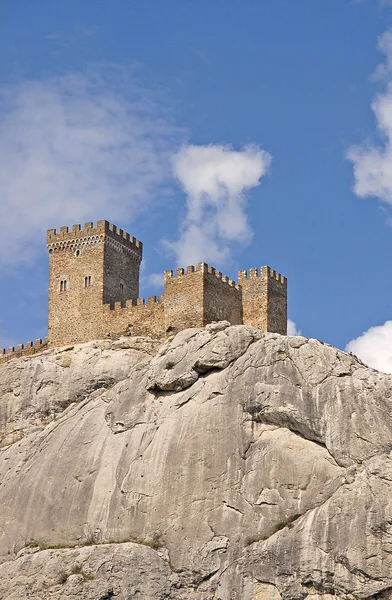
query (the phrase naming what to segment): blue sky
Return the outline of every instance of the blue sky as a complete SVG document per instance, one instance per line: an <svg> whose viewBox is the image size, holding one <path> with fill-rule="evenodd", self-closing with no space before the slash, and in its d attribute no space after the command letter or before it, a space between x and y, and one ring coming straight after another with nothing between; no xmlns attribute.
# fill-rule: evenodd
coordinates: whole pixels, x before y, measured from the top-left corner
<svg viewBox="0 0 392 600"><path fill-rule="evenodd" d="M46 335L47 271L45 229L107 217L145 243L141 296L160 292L158 274L187 260L206 260L234 279L239 269L267 264L289 278L289 316L303 333L342 348L371 328L382 325L360 351L369 361L392 344L387 323L392 317L392 279L389 268L392 251L392 154L389 134L392 130L392 45L387 34L392 23L392 6L378 1L323 0L182 0L110 1L3 0L1 9L0 104L0 348ZM381 335L385 346L376 345Z"/></svg>

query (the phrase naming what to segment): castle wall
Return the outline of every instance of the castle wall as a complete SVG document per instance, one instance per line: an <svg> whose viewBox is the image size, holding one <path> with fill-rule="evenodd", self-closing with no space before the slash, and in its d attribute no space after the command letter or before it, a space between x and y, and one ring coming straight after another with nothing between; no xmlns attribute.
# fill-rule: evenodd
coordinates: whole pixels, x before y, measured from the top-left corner
<svg viewBox="0 0 392 600"><path fill-rule="evenodd" d="M150 296L147 304L143 298L139 298L136 303L130 300L125 303L125 305L120 302L112 306L105 304L102 311L102 337L113 335L121 335L125 333L138 336L163 337L165 333L164 304L162 296L159 302L155 296Z"/></svg>
<svg viewBox="0 0 392 600"><path fill-rule="evenodd" d="M186 272L182 269L177 269L176 274L171 271L166 271L164 277L165 330L176 331L191 327L203 327L212 321L227 320L234 324L242 324L242 309L241 292L238 285L202 261L196 267L188 265Z"/></svg>
<svg viewBox="0 0 392 600"><path fill-rule="evenodd" d="M123 236L129 236L120 229L115 228L113 225L109 225L108 233L105 237L104 256L104 280L103 303L112 303L132 299L136 301L139 296L139 271L142 254L142 244L133 238L129 238L134 243L128 244L123 242L127 239ZM111 228L116 229L115 236L111 235L114 233Z"/></svg>
<svg viewBox="0 0 392 600"><path fill-rule="evenodd" d="M249 276L246 270L239 271L238 276L238 280L242 293L243 318L243 322L258 328L263 331L267 331L268 325L267 307L268 307L267 281L265 277L260 277L257 269L250 269Z"/></svg>
<svg viewBox="0 0 392 600"><path fill-rule="evenodd" d="M164 294L165 316L165 331L172 331L176 332L187 328L204 326L204 273L207 268L206 263L199 263L196 267L192 266L187 267L186 273L183 269L177 269L174 277L173 271L165 271L164 276Z"/></svg>
<svg viewBox="0 0 392 600"><path fill-rule="evenodd" d="M0 365L14 358L19 358L27 356L31 356L47 348L48 342L48 337L43 340L39 338L35 342L31 341L27 342L26 345L20 344L16 347L9 347L7 352L4 348L0 350Z"/></svg>
<svg viewBox="0 0 392 600"><path fill-rule="evenodd" d="M47 246L49 253L49 334L45 341L37 340L35 346L32 342L13 348L0 350L0 364L15 357L29 356L41 351L48 346L52 347L123 335L162 337L169 333L193 327L201 328L214 321L226 320L233 324L249 324L268 332L287 333L287 279L268 267L246 271L239 271L237 284L203 262L185 269L177 269L174 276L172 271L164 272L164 293L158 301L155 296L150 296L147 303L139 296L139 268L142 256L142 244L127 233L106 221L98 221L96 227L90 222L83 227L74 224L71 231L66 227L61 227L58 233L54 228L47 231Z"/></svg>
<svg viewBox="0 0 392 600"><path fill-rule="evenodd" d="M103 303L113 303L130 299L136 300L139 295L139 263L132 256L127 254L119 249L105 244L104 251L104 271L105 275L104 279L103 298Z"/></svg>
<svg viewBox="0 0 392 600"><path fill-rule="evenodd" d="M267 331L279 333L283 335L287 335L287 279L275 271L264 266L263 269L268 269L269 286L268 303L268 327Z"/></svg>
<svg viewBox="0 0 392 600"><path fill-rule="evenodd" d="M287 335L287 279L268 267L262 267L260 274L258 269L250 269L248 277L247 271L239 271L238 276L238 281L242 291L243 322L256 327L266 332L274 332Z"/></svg>
<svg viewBox="0 0 392 600"><path fill-rule="evenodd" d="M216 321L226 320L233 324L242 324L243 320L242 309L242 295L238 285L237 285L212 267L208 267L204 274L204 295L203 299L204 307L203 325Z"/></svg>

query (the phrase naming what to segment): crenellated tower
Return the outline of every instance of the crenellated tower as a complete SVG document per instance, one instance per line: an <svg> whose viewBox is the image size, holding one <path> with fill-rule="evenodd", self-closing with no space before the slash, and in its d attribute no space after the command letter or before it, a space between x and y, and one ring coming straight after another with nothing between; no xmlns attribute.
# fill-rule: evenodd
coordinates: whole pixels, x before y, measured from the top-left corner
<svg viewBox="0 0 392 600"><path fill-rule="evenodd" d="M266 332L275 332L283 335L287 335L287 278L265 265L259 270L255 268L250 269L249 274L244 270L238 272L238 280L242 293L243 323L254 326Z"/></svg>
<svg viewBox="0 0 392 600"><path fill-rule="evenodd" d="M71 231L66 227L61 227L59 233L54 229L48 230L46 240L49 253L49 299L48 332L49 342L51 346L78 341L86 341L102 337L106 334L102 317L102 308L104 304L112 304L129 300L136 301L139 294L139 270L142 257L142 243L107 221L98 221L95 228L91 222L86 223L83 229L80 225L73 225Z"/></svg>
<svg viewBox="0 0 392 600"><path fill-rule="evenodd" d="M177 332L188 327L203 327L207 324L216 321L226 320L233 324L242 324L242 310L241 291L238 285L220 272L202 261L195 266L188 266L185 271L182 267L177 269L174 275L172 270L165 271L164 278L165 331Z"/></svg>

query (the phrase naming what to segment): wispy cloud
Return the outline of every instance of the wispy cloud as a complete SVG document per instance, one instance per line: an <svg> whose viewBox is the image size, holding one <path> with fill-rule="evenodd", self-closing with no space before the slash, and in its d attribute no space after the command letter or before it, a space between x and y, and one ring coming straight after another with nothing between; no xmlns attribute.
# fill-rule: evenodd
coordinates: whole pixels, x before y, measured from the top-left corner
<svg viewBox="0 0 392 600"><path fill-rule="evenodd" d="M354 193L360 197L375 197L384 202L392 205L392 30L388 30L378 39L378 49L385 55L385 61L376 69L375 78L384 82L384 91L376 96L371 105L372 110L375 116L377 128L380 135L380 142L376 144L366 142L360 145L353 146L348 150L347 157L353 164L354 170Z"/></svg>
<svg viewBox="0 0 392 600"><path fill-rule="evenodd" d="M93 25L91 26L86 28L82 31L82 35L86 36L87 37L92 37L96 35L100 31L100 27L97 25Z"/></svg>
<svg viewBox="0 0 392 600"><path fill-rule="evenodd" d="M194 51L195 53L201 60L203 62L208 66L210 67L211 66L211 62L206 53L201 50L197 48Z"/></svg>
<svg viewBox="0 0 392 600"><path fill-rule="evenodd" d="M247 146L237 152L231 146L217 145L202 146L191 145L182 147L173 159L174 175L186 194L187 204L187 212L185 222L181 225L179 238L175 241L165 240L164 247L175 256L178 264L187 265L203 260L219 265L228 260L232 244L239 243L245 245L251 241L252 231L247 221L246 206L247 201L246 192L260 184L260 179L267 173L271 160L270 154L256 146Z"/></svg>
<svg viewBox="0 0 392 600"><path fill-rule="evenodd" d="M147 89L139 87L126 69L112 67L38 81L28 81L3 90L0 100L0 220L2 226L0 241L0 266L15 265L32 257L37 247L42 247L43 229L96 218L120 219L127 224L139 213L149 207L158 188L170 175L170 157L176 146L176 132Z"/></svg>
<svg viewBox="0 0 392 600"><path fill-rule="evenodd" d="M52 32L47 35L47 37L48 39L53 40L58 40L62 38L62 34L59 32Z"/></svg>
<svg viewBox="0 0 392 600"><path fill-rule="evenodd" d="M163 274L164 273L153 273L149 275L148 276L147 280L149 285L154 288L163 288L164 281Z"/></svg>
<svg viewBox="0 0 392 600"><path fill-rule="evenodd" d="M302 334L301 330L297 329L296 323L290 319L288 319L287 324L287 335L290 336L298 336L302 335Z"/></svg>
<svg viewBox="0 0 392 600"><path fill-rule="evenodd" d="M346 352L351 352L356 355L368 365L384 373L392 373L392 321L388 320L382 325L370 328L359 337L349 342L346 347Z"/></svg>
<svg viewBox="0 0 392 600"><path fill-rule="evenodd" d="M46 37L50 40L55 41L60 41L67 45L71 43L75 43L79 41L83 38L89 38L94 36L98 34L101 28L97 25L92 25L80 30L76 30L76 29L71 32L54 31L49 33Z"/></svg>

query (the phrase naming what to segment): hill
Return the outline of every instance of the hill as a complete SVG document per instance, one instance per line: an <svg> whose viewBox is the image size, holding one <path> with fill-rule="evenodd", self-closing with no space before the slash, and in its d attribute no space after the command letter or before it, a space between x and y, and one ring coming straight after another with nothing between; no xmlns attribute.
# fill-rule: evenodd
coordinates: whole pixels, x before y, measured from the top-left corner
<svg viewBox="0 0 392 600"><path fill-rule="evenodd" d="M346 354L316 340L262 332L248 325L230 326L224 322L197 329L188 329L163 343L146 338L128 337L70 346L11 361L0 367L0 597L9 600L106 599L263 600L392 599L392 378L367 367Z"/></svg>

